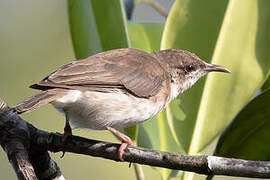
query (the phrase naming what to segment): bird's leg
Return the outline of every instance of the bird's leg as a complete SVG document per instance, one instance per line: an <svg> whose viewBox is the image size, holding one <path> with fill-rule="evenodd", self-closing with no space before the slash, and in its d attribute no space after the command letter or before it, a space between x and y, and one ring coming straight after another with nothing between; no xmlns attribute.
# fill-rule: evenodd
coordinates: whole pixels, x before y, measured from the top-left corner
<svg viewBox="0 0 270 180"><path fill-rule="evenodd" d="M126 135L113 128L109 127L107 127L107 131L108 130L112 133L118 137L122 139L122 143L119 149L118 150L118 154L120 161L124 161L123 156L122 158L125 149L128 145L132 146L134 145L131 139Z"/></svg>
<svg viewBox="0 0 270 180"><path fill-rule="evenodd" d="M72 131L71 127L69 123L69 119L66 113L66 123L64 129L64 133L61 138L62 143L64 144L66 141L68 137L72 137ZM63 151L63 153L61 157L62 159L64 157L65 153L65 151Z"/></svg>
<svg viewBox="0 0 270 180"><path fill-rule="evenodd" d="M69 119L67 115L66 116L66 123L64 129L64 133L62 137L62 143L65 143L68 137L72 137L72 131L71 127L69 123Z"/></svg>

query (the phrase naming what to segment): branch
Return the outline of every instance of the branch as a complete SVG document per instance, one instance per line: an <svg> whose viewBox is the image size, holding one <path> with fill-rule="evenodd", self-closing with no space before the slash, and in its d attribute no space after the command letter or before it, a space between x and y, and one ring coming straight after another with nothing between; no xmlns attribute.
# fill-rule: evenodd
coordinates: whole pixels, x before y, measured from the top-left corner
<svg viewBox="0 0 270 180"><path fill-rule="evenodd" d="M149 5L153 8L159 13L163 16L166 17L168 16L168 12L157 2L153 0L137 0L137 2L141 2L145 3Z"/></svg>
<svg viewBox="0 0 270 180"><path fill-rule="evenodd" d="M64 178L61 174L61 172L57 165L50 157L47 150L43 150L38 147L33 146L31 141L32 133L35 128L30 124L23 120L14 112L0 99L0 143L2 147L5 151L12 166L16 174L18 179L23 180L51 179L55 178L55 180Z"/></svg>
<svg viewBox="0 0 270 180"><path fill-rule="evenodd" d="M15 113L11 111L8 107L2 108L0 104L0 142L3 148L6 152L13 165L21 164L17 155L21 153L27 163L26 167L19 166L23 169L28 169L27 166L32 167L25 171L30 172L34 174L33 169L39 178L38 172L44 172L33 162L38 162L38 158L40 155L46 159L47 165L53 163L55 168L47 167L46 170L54 169L54 176L60 177L61 173L55 162L52 161L46 151L58 152L62 151L99 157L119 161L118 152L119 144L93 140L75 136L67 140L64 145L61 141L62 134L45 132L34 127L22 119ZM190 156L181 154L165 152L136 147L130 147L130 146L125 149L123 156L126 162L130 162L147 165L167 168L171 169L189 171L201 174L210 175L220 175L235 176L259 178L270 178L270 162L262 161L252 161L237 159L212 156ZM20 138L11 133L22 131L25 137ZM25 178L26 174L22 170L18 171L15 167L14 169L18 176L18 174L22 173ZM19 143L19 146L13 150L11 142ZM16 158L16 161L11 160ZM29 157L27 159L27 153Z"/></svg>

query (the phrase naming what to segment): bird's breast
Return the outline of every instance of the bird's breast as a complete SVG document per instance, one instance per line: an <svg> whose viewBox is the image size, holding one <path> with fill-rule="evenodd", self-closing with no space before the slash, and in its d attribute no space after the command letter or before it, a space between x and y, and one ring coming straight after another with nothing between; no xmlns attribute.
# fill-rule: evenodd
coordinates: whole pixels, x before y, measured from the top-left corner
<svg viewBox="0 0 270 180"><path fill-rule="evenodd" d="M87 91L69 90L66 95L53 102L52 103L56 109L66 114L69 119L76 127L82 128L99 129L97 130L105 129L109 126L110 127L118 128L130 126L139 123L148 119L152 117L162 110L167 102L161 98L140 98L127 93L119 92L115 92L105 93L101 92Z"/></svg>

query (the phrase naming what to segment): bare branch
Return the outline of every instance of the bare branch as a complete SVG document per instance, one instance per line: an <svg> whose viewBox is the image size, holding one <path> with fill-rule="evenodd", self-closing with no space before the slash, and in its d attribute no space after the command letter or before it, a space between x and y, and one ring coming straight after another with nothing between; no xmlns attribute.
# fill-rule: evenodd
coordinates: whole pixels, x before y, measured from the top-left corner
<svg viewBox="0 0 270 180"><path fill-rule="evenodd" d="M6 152L10 162L13 167L18 179L23 180L51 179L55 178L56 180L61 178L64 179L62 175L60 170L57 165L50 157L47 150L43 150L38 147L33 146L31 141L32 133L35 128L30 124L23 120L14 112L0 99L0 143L2 147Z"/></svg>
<svg viewBox="0 0 270 180"><path fill-rule="evenodd" d="M126 162L130 162L147 165L167 168L171 169L189 171L201 174L210 175L221 175L234 176L264 178L270 178L270 162L260 161L250 161L238 159L218 157L214 156L192 156L175 153L164 152L142 148L136 147L129 147L125 149L123 157ZM105 142L87 139L81 137L73 136L72 141L70 138L65 145L60 143L61 139L61 134L43 134L43 138L39 136L39 140L43 144L48 143L47 145L50 151L57 152L63 151L87 155L106 158L112 160L119 161L117 151L120 145L112 143ZM46 140L50 136L51 141L51 142Z"/></svg>
<svg viewBox="0 0 270 180"><path fill-rule="evenodd" d="M29 137L27 124L23 121L18 121L19 117L9 110L8 106L2 101L0 101L0 115L1 119L0 124L0 141L1 145L7 154L8 157L10 162L14 169L19 180L20 179L36 180L38 179L34 171L34 169L29 159L27 150L29 146L27 139ZM20 127L16 130L10 126ZM18 133L14 132L17 131Z"/></svg>
<svg viewBox="0 0 270 180"><path fill-rule="evenodd" d="M57 133L49 133L38 129L20 118L17 114L13 112L6 106L2 106L0 100L0 141L1 145L8 155L9 158L19 179L35 179L37 176L40 180L45 178L50 179L57 177L63 177L57 165L50 157L47 151L58 152L62 151L99 157L119 161L118 156L118 152L119 144L93 140L75 136L67 140L65 144L62 143L61 138L62 135ZM189 171L201 174L210 175L221 175L260 178L270 178L270 162L262 161L250 161L238 159L227 158L212 156L190 156L181 154L165 152L136 147L129 147L125 149L123 156L126 162L130 162L147 165L167 168L171 169ZM39 164L46 164L46 166L42 166ZM20 162L22 156L23 162ZM41 161L45 163L36 163ZM13 148L12 144L15 144ZM44 174L43 172L49 172Z"/></svg>

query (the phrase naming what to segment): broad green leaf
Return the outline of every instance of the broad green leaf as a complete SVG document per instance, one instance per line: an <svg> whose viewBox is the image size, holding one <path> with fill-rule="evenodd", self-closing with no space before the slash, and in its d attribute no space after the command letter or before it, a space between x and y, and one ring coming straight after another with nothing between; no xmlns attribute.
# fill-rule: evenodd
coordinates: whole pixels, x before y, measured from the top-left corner
<svg viewBox="0 0 270 180"><path fill-rule="evenodd" d="M239 158L253 160L270 160L270 148L269 144L270 134L270 91L269 89L252 100L235 118L228 128L223 133L219 140L215 153L216 155L228 157Z"/></svg>
<svg viewBox="0 0 270 180"><path fill-rule="evenodd" d="M262 90L266 90L266 89L270 88L270 77L267 78L269 79L267 79L262 87Z"/></svg>
<svg viewBox="0 0 270 180"><path fill-rule="evenodd" d="M103 51L119 48L125 48L129 47L129 42L127 32L127 28L124 9L122 0L91 0L92 6L92 10L94 14L95 20L97 27L99 35L99 38L101 42Z"/></svg>
<svg viewBox="0 0 270 180"><path fill-rule="evenodd" d="M170 12L165 26L164 33L162 39L162 49L173 48L185 49L196 54L203 59L208 61L211 59L216 43L216 42L220 29L228 1L226 0L221 1L211 0L198 1L196 0L176 0Z"/></svg>
<svg viewBox="0 0 270 180"><path fill-rule="evenodd" d="M78 59L86 57L102 51L102 47L101 43L99 39L97 25L96 27L94 15L92 11L92 6L91 1L69 0L68 2L70 30L73 43L73 47L75 52L75 54Z"/></svg>
<svg viewBox="0 0 270 180"><path fill-rule="evenodd" d="M138 142L138 146L159 150L165 151L178 152L183 152L181 147L175 142L172 134L169 127L168 120L168 112L164 111L153 118L149 120L144 123L139 125ZM148 52L151 52L155 50L159 50L161 38L163 30L164 25L160 24L137 24L129 23L128 25L131 47L141 49ZM167 179L172 176L175 176L179 171L173 171L168 169L160 168L155 168L159 172L163 179Z"/></svg>
<svg viewBox="0 0 270 180"><path fill-rule="evenodd" d="M198 56L207 61L211 59L215 46L222 22L228 1L223 1L207 0L203 1L191 0L176 0L168 17L162 38L161 49L174 48L185 49L197 54ZM171 103L167 109L169 111L173 111L173 119L171 122L172 132L175 132L176 141L180 142L184 148L185 152L188 153L191 140L195 126L200 103L201 97L203 91L204 79L200 79L194 86L179 97L178 103Z"/></svg>
<svg viewBox="0 0 270 180"><path fill-rule="evenodd" d="M69 17L70 27L73 43L74 50L77 58L81 58L89 56L102 51L119 48L127 47L129 46L129 42L127 34L126 25L123 9L122 1L118 0L110 1L112 0L68 0L69 10Z"/></svg>
<svg viewBox="0 0 270 180"><path fill-rule="evenodd" d="M131 43L131 47L134 48L140 49L146 51L150 53L150 52L155 51L160 49L161 36L162 34L164 25L162 24L146 23L138 24L132 23L128 23L128 28L130 41Z"/></svg>
<svg viewBox="0 0 270 180"><path fill-rule="evenodd" d="M243 107L259 89L266 79L269 73L270 63L270 53L268 48L270 44L270 1L266 0L256 1L250 1L240 0L236 1L232 0L229 3L215 50L212 63L221 64L227 67L232 71L232 75L215 74L209 75L206 82L200 105L195 128L193 135L190 149L190 153L199 153L209 142L215 138Z"/></svg>

